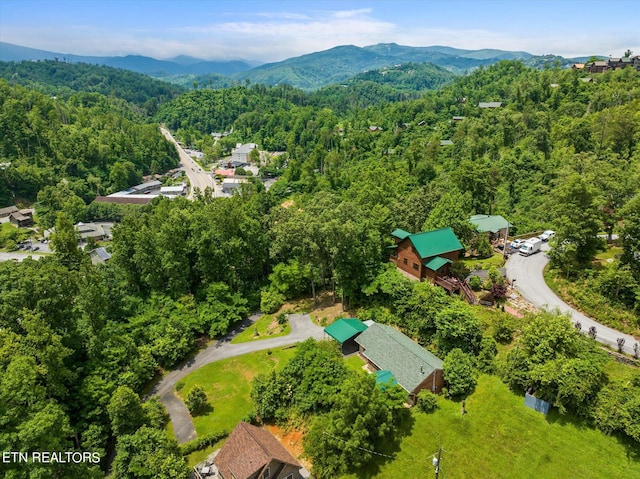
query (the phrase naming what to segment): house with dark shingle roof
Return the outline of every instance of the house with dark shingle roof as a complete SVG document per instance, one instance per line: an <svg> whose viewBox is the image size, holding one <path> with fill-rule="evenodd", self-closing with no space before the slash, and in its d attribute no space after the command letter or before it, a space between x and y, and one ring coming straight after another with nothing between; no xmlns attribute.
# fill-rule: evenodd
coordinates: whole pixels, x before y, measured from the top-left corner
<svg viewBox="0 0 640 479"><path fill-rule="evenodd" d="M435 393L439 393L444 385L442 365L442 360L423 348L411 339L392 327L374 322L354 340L360 345L360 353L375 370L389 371L398 384L409 394L409 402L414 404L417 393L423 389L427 389Z"/></svg>
<svg viewBox="0 0 640 479"><path fill-rule="evenodd" d="M301 466L298 462L284 447L276 438L267 431L244 422L240 422L228 437L224 445L215 457L214 462L218 472L218 476L223 479L302 479Z"/></svg>
<svg viewBox="0 0 640 479"><path fill-rule="evenodd" d="M341 344L341 352L346 355L357 352L359 348L355 340L358 335L367 329L367 325L358 319L356 318L340 318L330 325L324 328L324 332Z"/></svg>
<svg viewBox="0 0 640 479"><path fill-rule="evenodd" d="M464 250L462 245L451 228L447 227L427 232L412 234L399 228L391 232L396 244L391 247L390 261L394 262L398 268L407 274L421 280L427 278L434 280L439 277L443 277L449 275L449 265L458 259Z"/></svg>

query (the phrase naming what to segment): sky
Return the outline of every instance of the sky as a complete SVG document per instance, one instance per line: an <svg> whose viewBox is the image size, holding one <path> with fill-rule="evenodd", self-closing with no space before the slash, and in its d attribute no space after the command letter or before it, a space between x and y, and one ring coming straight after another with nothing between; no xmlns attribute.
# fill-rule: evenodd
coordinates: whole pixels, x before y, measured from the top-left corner
<svg viewBox="0 0 640 479"><path fill-rule="evenodd" d="M628 49L640 55L640 0L356 0L328 1L306 0L172 0L0 0L0 41L65 54L108 56L135 54L164 59L185 55L208 60L243 60L256 63L273 62L342 45L364 46L391 42L411 46L442 45L471 50L487 48L571 57L597 55L620 56Z"/></svg>

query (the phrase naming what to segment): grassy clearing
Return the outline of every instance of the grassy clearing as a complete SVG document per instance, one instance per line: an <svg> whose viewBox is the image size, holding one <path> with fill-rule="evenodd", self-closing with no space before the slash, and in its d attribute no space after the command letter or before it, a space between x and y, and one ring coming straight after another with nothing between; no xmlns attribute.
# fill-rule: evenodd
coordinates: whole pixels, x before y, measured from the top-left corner
<svg viewBox="0 0 640 479"><path fill-rule="evenodd" d="M608 245L605 251L600 253L596 255L596 259L602 264L608 263L608 260L612 260L620 257L623 252L623 248L616 246Z"/></svg>
<svg viewBox="0 0 640 479"><path fill-rule="evenodd" d="M256 321L253 326L246 329L237 335L230 343L240 343L284 336L290 333L290 326L288 321L284 324L280 325L274 315L264 315Z"/></svg>
<svg viewBox="0 0 640 479"><path fill-rule="evenodd" d="M464 258L461 260L469 269L474 270L487 270L493 266L500 268L504 266L505 260L502 253L494 253L494 255L489 258L485 259L479 259L471 257Z"/></svg>
<svg viewBox="0 0 640 479"><path fill-rule="evenodd" d="M433 477L434 471L430 455L437 452L439 447L444 447L441 465L441 476L450 479L475 477L490 478L594 478L640 477L640 451L637 444L627 443L613 436L608 436L577 421L553 412L547 417L525 407L523 397L512 392L496 377L484 375L479 380L476 390L466 401L467 414L462 417L460 404L439 398L440 409L429 415L412 410L413 424L407 426L408 433L396 448L392 446L381 452L398 456L393 461L381 458L364 471L346 477L353 479L357 478L384 479Z"/></svg>
<svg viewBox="0 0 640 479"><path fill-rule="evenodd" d="M353 354L348 357L344 359L346 365L348 369L358 372L362 372L365 364L364 360L357 354Z"/></svg>
<svg viewBox="0 0 640 479"><path fill-rule="evenodd" d="M280 369L294 355L295 347L288 347L277 349L257 352L212 363L205 366L190 374L181 381L185 385L176 393L183 400L196 383L205 389L210 407L203 413L192 418L198 436L224 430L231 431L252 409L250 397L251 382L255 376L270 372L273 368Z"/></svg>
<svg viewBox="0 0 640 479"><path fill-rule="evenodd" d="M561 299L583 313L600 323L629 334L640 336L640 317L620 306L611 303L609 299L598 293L593 280L585 279L573 279L569 280L558 271L547 267L544 272L544 277L547 284Z"/></svg>

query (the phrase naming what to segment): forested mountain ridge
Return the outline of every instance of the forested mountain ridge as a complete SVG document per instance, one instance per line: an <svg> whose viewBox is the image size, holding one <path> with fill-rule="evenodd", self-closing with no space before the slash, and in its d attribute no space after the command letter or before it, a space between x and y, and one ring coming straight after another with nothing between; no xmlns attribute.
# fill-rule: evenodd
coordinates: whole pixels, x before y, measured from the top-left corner
<svg viewBox="0 0 640 479"><path fill-rule="evenodd" d="M45 61L0 62L0 78L4 78L12 85L21 85L48 95L61 97L65 98L76 92L96 92L106 96L112 96L135 104L144 109L146 114L154 114L158 105L183 93L185 89L177 85L157 80L146 75L122 69L105 66L91 65L84 63L68 63L60 61L44 60Z"/></svg>
<svg viewBox="0 0 640 479"><path fill-rule="evenodd" d="M108 65L147 74L188 87L195 85L216 87L229 86L231 81L249 81L268 85L287 84L308 91L335 83L340 83L357 74L405 63L433 63L457 74L468 72L480 66L486 66L504 60L520 60L529 66L542 67L557 64L567 67L586 58L568 59L556 56L536 56L526 52L485 49L479 50L465 50L442 46L416 47L387 43L361 47L345 45L251 68L246 62L211 62L190 58L179 58L163 61L141 56L113 57L86 57L41 51L0 42L0 60L11 61L48 59ZM224 75L226 79L216 75L212 74Z"/></svg>
<svg viewBox="0 0 640 479"><path fill-rule="evenodd" d="M178 164L176 149L162 137L156 125L149 124L136 106L114 97L110 98L98 93L78 92L67 98L53 98L21 86L11 86L4 80L0 80L0 160L5 165L0 171L0 204L7 205L17 200L30 203L36 200L53 215L47 220L46 215L42 215L43 226L51 226L57 211L64 210L77 221L81 219L84 204L90 202L96 195L119 190L140 182L142 175L162 172Z"/></svg>

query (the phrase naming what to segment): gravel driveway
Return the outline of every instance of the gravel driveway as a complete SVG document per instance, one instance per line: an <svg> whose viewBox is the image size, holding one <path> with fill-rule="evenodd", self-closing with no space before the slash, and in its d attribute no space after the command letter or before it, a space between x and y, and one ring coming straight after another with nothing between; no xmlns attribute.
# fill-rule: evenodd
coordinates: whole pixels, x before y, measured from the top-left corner
<svg viewBox="0 0 640 479"><path fill-rule="evenodd" d="M261 315L253 315L223 339L213 343L177 369L167 374L156 384L147 397L158 396L170 416L173 426L176 439L181 444L196 438L196 432L190 415L185 405L174 393L175 385L178 381L194 371L207 364L224 359L257 351L291 345L305 340L311 337L321 340L324 336L323 328L314 324L309 315L305 314L288 314L291 331L287 336L236 344L231 344L230 340L239 332L249 326L258 319Z"/></svg>
<svg viewBox="0 0 640 479"><path fill-rule="evenodd" d="M513 253L506 264L507 276L510 280L515 280L515 287L527 301L539 308L556 309L563 313L569 314L574 322L579 321L582 326L582 332L586 334L591 326L595 327L597 333L596 340L617 350L617 338L625 338L624 351L633 355L633 346L635 342L640 340L628 335L603 325L597 322L574 309L564 302L549 288L544 280L543 271L549 260L545 252L549 250L548 244L544 243L543 251L528 257Z"/></svg>

